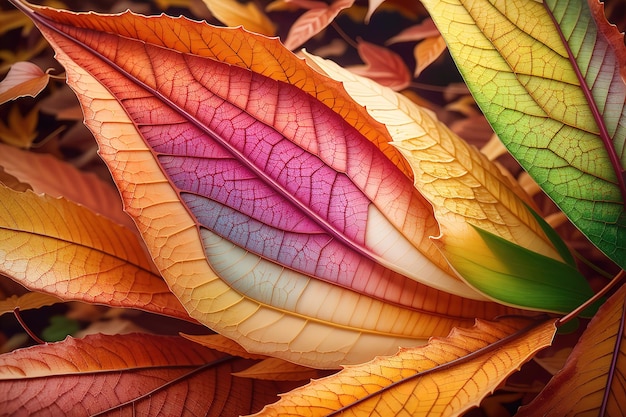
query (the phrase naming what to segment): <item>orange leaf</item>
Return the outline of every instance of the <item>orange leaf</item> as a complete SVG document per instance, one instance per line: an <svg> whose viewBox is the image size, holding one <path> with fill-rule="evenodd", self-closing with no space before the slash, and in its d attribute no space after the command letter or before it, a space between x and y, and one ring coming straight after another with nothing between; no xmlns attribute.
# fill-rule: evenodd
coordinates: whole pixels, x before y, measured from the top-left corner
<svg viewBox="0 0 626 417"><path fill-rule="evenodd" d="M363 41L359 41L358 46L358 53L366 64L365 66L355 66L347 68L354 73L371 79L382 85L389 87L395 90L402 90L408 87L412 79L410 72L405 63L402 57L387 48Z"/></svg>
<svg viewBox="0 0 626 417"><path fill-rule="evenodd" d="M433 37L427 38L415 46L414 50L414 54L417 64L413 76L418 77L424 69L428 67L432 63L437 60L446 49L446 45L444 39L440 35Z"/></svg>
<svg viewBox="0 0 626 417"><path fill-rule="evenodd" d="M13 176L18 180L29 185L34 192L47 194L52 197L64 197L131 229L135 230L134 222L123 211L121 199L117 190L92 173L81 172L73 166L48 154L39 154L18 149L4 144L0 144L0 167L3 167L5 172Z"/></svg>
<svg viewBox="0 0 626 417"><path fill-rule="evenodd" d="M292 416L304 413L308 416L325 416L329 415L354 416L378 415L383 416L411 415L431 417L457 415L479 404L484 397L491 393L512 373L516 371L539 350L550 345L556 329L553 320L535 321L518 318L507 318L492 322L478 321L472 329L454 329L447 338L432 338L428 345L420 348L402 349L397 355L377 358L366 364L347 367L338 373L311 383L282 396L278 402L264 408L257 416Z"/></svg>
<svg viewBox="0 0 626 417"><path fill-rule="evenodd" d="M553 378L541 393L528 405L520 409L518 417L591 415L623 417L626 391L626 285L622 285L619 289L599 310L590 323L569 357L565 365Z"/></svg>
<svg viewBox="0 0 626 417"><path fill-rule="evenodd" d="M29 292L20 296L14 295L6 299L0 300L0 315L7 313L12 312L16 309L22 310L35 309L64 301L57 297L42 293L34 292Z"/></svg>
<svg viewBox="0 0 626 417"><path fill-rule="evenodd" d="M323 371L289 362L276 358L268 358L244 370L238 372L234 374L236 376L257 379L281 381L301 381L324 376Z"/></svg>
<svg viewBox="0 0 626 417"><path fill-rule="evenodd" d="M14 99L27 96L32 97L36 96L47 86L50 76L44 72L35 64L28 62L17 62L12 65L6 77L0 83L0 105Z"/></svg>
<svg viewBox="0 0 626 417"><path fill-rule="evenodd" d="M0 185L0 272L32 290L44 292L69 300L74 300L140 309L190 320L188 315L160 277L152 271L152 266L133 232L65 199L58 199L29 192L18 192Z"/></svg>
<svg viewBox="0 0 626 417"><path fill-rule="evenodd" d="M37 346L0 355L0 408L2 415L12 416L25 415L92 415L115 412L123 415L178 416L187 415L232 416L257 411L263 404L276 400L276 394L295 385L269 381L262 381L235 377L231 374L247 367L251 362L215 352L178 337L155 336L144 334L115 335L117 336L94 335L79 339L69 338L62 342Z"/></svg>

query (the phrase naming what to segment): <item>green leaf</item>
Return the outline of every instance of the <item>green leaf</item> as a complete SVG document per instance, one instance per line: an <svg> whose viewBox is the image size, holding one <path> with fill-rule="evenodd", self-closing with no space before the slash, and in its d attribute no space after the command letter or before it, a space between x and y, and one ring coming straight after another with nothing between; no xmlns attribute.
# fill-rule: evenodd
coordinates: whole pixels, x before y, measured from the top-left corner
<svg viewBox="0 0 626 417"><path fill-rule="evenodd" d="M521 306L531 309L561 313L570 312L593 296L593 291L584 277L572 266L532 251L475 226L472 226L488 250L484 250L477 242L470 247L462 244L457 244L458 240L444 236L442 243L445 247L446 255L452 266L475 288L494 299L505 304ZM595 305L584 312L585 317L591 317L599 305Z"/></svg>
<svg viewBox="0 0 626 417"><path fill-rule="evenodd" d="M573 222L593 243L622 268L626 268L626 214L624 210L624 179L626 123L626 88L622 74L626 55L622 36L603 18L602 7L596 3L591 7L583 0L537 2L524 0L505 2L476 1L469 5L462 1L423 0L424 4L442 33L456 62L472 93L495 130L508 149Z"/></svg>

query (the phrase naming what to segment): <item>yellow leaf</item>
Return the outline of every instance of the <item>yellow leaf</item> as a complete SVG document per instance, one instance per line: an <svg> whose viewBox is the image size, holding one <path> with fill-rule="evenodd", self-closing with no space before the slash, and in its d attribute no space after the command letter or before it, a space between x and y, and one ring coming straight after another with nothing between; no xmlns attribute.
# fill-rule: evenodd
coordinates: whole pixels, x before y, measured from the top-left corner
<svg viewBox="0 0 626 417"><path fill-rule="evenodd" d="M21 310L35 309L64 301L59 298L51 295L37 292L29 292L20 296L15 295L0 301L0 315L11 312L18 308Z"/></svg>
<svg viewBox="0 0 626 417"><path fill-rule="evenodd" d="M478 321L472 329L454 329L447 338L432 338L428 345L418 348L402 349L397 355L377 358L366 364L348 367L334 375L321 379L283 395L277 403L265 407L257 416L292 416L296 415L325 416L332 413L343 416L447 416L458 415L471 408L477 406L484 397L491 393L511 374L516 371L539 350L550 345L556 330L553 320L539 321L517 318L508 318L492 322Z"/></svg>
<svg viewBox="0 0 626 417"><path fill-rule="evenodd" d="M296 364L277 358L268 358L244 370L233 374L235 376L255 379L284 381L302 381L323 376L320 370Z"/></svg>
<svg viewBox="0 0 626 417"><path fill-rule="evenodd" d="M188 315L160 277L151 270L151 265L134 233L83 207L64 199L58 199L29 192L18 192L0 185L0 272L30 289L58 296L66 300L74 300L118 306L136 308L189 320Z"/></svg>
<svg viewBox="0 0 626 417"><path fill-rule="evenodd" d="M235 27L240 25L249 31L269 36L274 36L276 32L275 26L272 22L258 7L253 1L243 4L235 0L203 0L213 15L220 21L227 26Z"/></svg>
<svg viewBox="0 0 626 417"><path fill-rule="evenodd" d="M12 65L7 75L0 83L0 104L25 96L35 97L47 86L50 76L36 65L29 62L22 61Z"/></svg>
<svg viewBox="0 0 626 417"><path fill-rule="evenodd" d="M36 106L25 115L22 115L18 107L14 105L10 110L8 115L7 124L0 120L0 141L4 142L13 146L21 148L29 148L37 137L37 133L36 129L38 120L38 107Z"/></svg>

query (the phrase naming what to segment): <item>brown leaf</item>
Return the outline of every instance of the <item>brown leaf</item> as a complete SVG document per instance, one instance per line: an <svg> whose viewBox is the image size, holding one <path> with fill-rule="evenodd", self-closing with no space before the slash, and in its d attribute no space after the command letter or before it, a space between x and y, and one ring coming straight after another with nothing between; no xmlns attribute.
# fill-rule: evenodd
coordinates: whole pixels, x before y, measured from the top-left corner
<svg viewBox="0 0 626 417"><path fill-rule="evenodd" d="M626 284L622 286L601 308L589 324L587 329L575 347L562 370L556 374L545 388L532 403L520 409L517 417L552 416L556 417L580 415L623 416L626 395Z"/></svg>
<svg viewBox="0 0 626 417"><path fill-rule="evenodd" d="M95 335L80 339L69 338L62 342L37 346L0 355L0 416L58 416L62 415L81 416L106 415L184 416L231 416L254 412L264 404L276 400L276 394L294 386L289 384L235 377L231 374L250 365L250 361L221 354L179 337L169 337L140 334L110 336Z"/></svg>
<svg viewBox="0 0 626 417"><path fill-rule="evenodd" d="M445 42L441 36L436 36L434 37L430 37L417 44L414 49L414 54L417 64L414 73L414 77L418 77L422 71L439 58L446 49L446 45Z"/></svg>

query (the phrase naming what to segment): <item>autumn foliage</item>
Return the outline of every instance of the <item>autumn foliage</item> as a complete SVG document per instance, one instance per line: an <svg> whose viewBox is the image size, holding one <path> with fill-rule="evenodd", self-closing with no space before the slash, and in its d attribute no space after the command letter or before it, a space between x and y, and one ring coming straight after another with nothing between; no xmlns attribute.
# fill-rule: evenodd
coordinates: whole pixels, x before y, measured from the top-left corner
<svg viewBox="0 0 626 417"><path fill-rule="evenodd" d="M470 8L458 1L273 1L194 0L129 3L127 11L80 3L34 5L14 0L0 9L3 80L0 84L0 300L1 310L0 415L210 415L325 416L338 415L491 416L578 415L590 411L617 417L624 397L626 294L622 283L626 261L626 85L624 36L609 21L621 24L619 5L584 1L477 3Z"/></svg>

